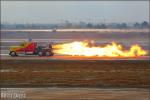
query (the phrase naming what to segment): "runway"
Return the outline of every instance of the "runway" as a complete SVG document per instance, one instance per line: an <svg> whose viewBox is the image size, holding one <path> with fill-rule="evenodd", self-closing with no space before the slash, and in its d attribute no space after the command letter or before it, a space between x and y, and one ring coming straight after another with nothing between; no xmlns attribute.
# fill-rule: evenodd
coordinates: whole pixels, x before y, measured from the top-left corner
<svg viewBox="0 0 150 100"><path fill-rule="evenodd" d="M114 58L110 57L101 57L95 56L89 57L81 56L77 56L63 55L46 56L40 57L36 55L35 56L33 55L21 55L17 57L12 57L7 54L3 54L5 55L1 55L1 59L16 60L150 60L150 57L149 56L135 57L129 57L123 58L125 57L119 57L115 58L114 56Z"/></svg>
<svg viewBox="0 0 150 100"><path fill-rule="evenodd" d="M149 55L144 56L140 57L133 57L135 58L129 57L124 58L120 57L116 58L102 57L96 57L98 56L91 57L79 56L59 55L55 54L54 56L50 57L40 57L31 55L27 56L22 55L17 57L11 57L7 54L9 54L9 49L11 46L20 45L21 42L24 41L28 41L29 36L32 40L42 44L50 43L54 44L61 43L67 43L75 41L92 40L94 40L96 44L101 45L108 44L114 41L118 43L123 45L124 47L128 49L131 45L135 44L139 44L143 49L148 51L149 53L149 31L145 30L108 30L110 29L98 30L73 30L67 29L69 30L57 30L57 32L53 32L52 30L2 30L1 33L1 54L0 52L1 59L22 60L28 60L32 59L37 60L149 60Z"/></svg>

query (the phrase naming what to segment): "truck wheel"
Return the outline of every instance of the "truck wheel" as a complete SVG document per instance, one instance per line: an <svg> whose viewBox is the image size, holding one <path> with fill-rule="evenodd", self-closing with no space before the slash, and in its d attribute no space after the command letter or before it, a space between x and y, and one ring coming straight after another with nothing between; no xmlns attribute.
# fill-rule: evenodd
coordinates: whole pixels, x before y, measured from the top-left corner
<svg viewBox="0 0 150 100"><path fill-rule="evenodd" d="M43 56L43 53L42 52L38 52L38 56Z"/></svg>
<svg viewBox="0 0 150 100"><path fill-rule="evenodd" d="M12 51L11 53L10 51L10 55L13 57L17 56L16 52Z"/></svg>
<svg viewBox="0 0 150 100"><path fill-rule="evenodd" d="M54 54L55 53L50 53L49 56L53 56Z"/></svg>
<svg viewBox="0 0 150 100"><path fill-rule="evenodd" d="M50 53L48 52L46 52L46 56L50 56Z"/></svg>

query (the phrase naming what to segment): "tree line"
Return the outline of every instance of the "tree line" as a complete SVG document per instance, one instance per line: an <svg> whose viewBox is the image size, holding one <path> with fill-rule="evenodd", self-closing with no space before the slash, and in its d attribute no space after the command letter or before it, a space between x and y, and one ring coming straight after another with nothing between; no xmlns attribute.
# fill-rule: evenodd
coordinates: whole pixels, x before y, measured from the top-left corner
<svg viewBox="0 0 150 100"><path fill-rule="evenodd" d="M141 22L136 22L132 24L122 23L109 23L111 24L99 23L98 24L90 23L82 22L82 21L78 23L72 23L68 21L63 22L65 23L55 24L27 24L29 23L25 24L18 24L2 23L1 25L1 29L55 29L59 28L60 29L77 28L81 29L80 28L82 29L87 28L91 29L89 28L94 29L104 29L108 28L119 29L124 29L133 28L137 29L150 28L150 24L146 21L144 21L140 23Z"/></svg>

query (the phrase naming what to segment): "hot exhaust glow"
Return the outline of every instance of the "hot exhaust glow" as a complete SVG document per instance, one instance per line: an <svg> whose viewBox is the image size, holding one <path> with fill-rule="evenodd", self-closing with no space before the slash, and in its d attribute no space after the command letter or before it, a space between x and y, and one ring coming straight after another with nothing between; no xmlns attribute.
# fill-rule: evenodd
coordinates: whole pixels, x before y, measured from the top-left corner
<svg viewBox="0 0 150 100"><path fill-rule="evenodd" d="M110 44L108 44L104 46L95 46L94 43L88 42L86 41L82 42L74 41L76 42L69 43L59 44L54 46L55 51L54 52L58 54L70 55L75 56L90 56L107 57L132 57L143 56L147 54L147 52L146 51L142 49L142 47L136 44L131 46L129 50L125 50L122 45L118 44L114 42L113 42Z"/></svg>

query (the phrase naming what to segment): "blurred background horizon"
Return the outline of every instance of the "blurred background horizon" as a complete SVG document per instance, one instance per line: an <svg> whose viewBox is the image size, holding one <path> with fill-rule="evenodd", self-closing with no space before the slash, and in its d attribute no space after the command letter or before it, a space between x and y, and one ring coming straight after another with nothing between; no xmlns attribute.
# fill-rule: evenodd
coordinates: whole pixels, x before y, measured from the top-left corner
<svg viewBox="0 0 150 100"><path fill-rule="evenodd" d="M4 23L13 23L24 24L29 23L50 24L58 24L63 23L67 21L72 23L76 23L83 22L96 24L99 23L106 23L104 24L111 23L131 23L147 21L149 24L149 1L85 1L35 1L1 1L1 22Z"/></svg>
<svg viewBox="0 0 150 100"><path fill-rule="evenodd" d="M35 1L1 1L1 28L4 29L25 29L29 28L36 29L44 29L65 28L94 28L98 29L111 28L139 28L149 28L149 1L85 1Z"/></svg>

